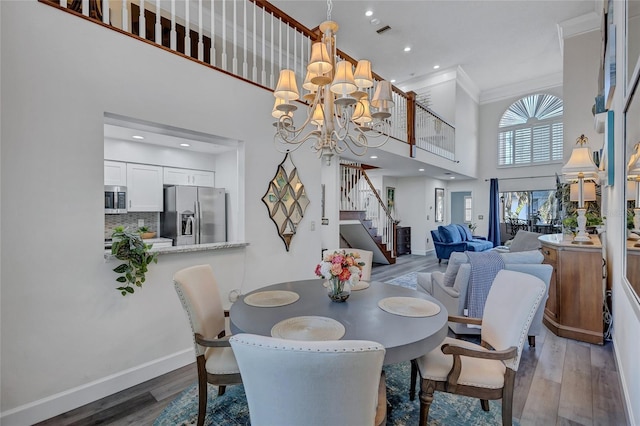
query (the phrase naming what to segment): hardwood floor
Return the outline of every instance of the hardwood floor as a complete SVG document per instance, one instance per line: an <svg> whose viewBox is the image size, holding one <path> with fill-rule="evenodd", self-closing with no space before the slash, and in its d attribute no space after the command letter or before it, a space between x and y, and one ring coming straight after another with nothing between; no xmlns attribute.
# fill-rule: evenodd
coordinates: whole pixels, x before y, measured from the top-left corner
<svg viewBox="0 0 640 426"><path fill-rule="evenodd" d="M513 414L522 426L537 425L604 425L608 426L627 425L621 394L620 384L614 361L612 343L607 341L603 346L589 344L559 337L548 331L536 339L536 348L525 347L516 379L513 406ZM195 363L43 422L39 425L150 425L170 401L196 380ZM386 281L413 271L423 272L446 269L446 263L439 265L434 256L405 255L398 257L396 265L373 266L372 279L376 281Z"/></svg>

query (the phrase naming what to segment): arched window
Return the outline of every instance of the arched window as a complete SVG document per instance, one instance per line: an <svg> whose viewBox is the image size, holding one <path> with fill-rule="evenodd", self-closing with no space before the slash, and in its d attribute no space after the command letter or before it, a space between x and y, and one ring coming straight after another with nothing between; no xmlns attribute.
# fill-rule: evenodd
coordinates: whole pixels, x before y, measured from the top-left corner
<svg viewBox="0 0 640 426"><path fill-rule="evenodd" d="M544 163L561 162L563 154L563 101L558 97L547 94L537 94L524 97L511 105L502 116L499 125L498 166L507 167L525 166Z"/></svg>

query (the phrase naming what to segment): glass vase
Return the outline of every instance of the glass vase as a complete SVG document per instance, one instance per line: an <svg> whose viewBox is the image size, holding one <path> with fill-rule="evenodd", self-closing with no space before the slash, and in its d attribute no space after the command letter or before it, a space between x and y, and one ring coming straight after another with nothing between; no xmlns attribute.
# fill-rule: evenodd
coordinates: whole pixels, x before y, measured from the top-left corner
<svg viewBox="0 0 640 426"><path fill-rule="evenodd" d="M335 277L328 280L327 291L330 299L335 302L345 302L349 298L351 291L351 283L349 280L343 281L336 277Z"/></svg>

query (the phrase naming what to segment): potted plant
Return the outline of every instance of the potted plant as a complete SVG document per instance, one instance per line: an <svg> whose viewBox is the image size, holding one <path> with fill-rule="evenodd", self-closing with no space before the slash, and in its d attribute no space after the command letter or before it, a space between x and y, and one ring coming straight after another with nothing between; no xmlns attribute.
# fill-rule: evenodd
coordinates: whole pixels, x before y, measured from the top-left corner
<svg viewBox="0 0 640 426"><path fill-rule="evenodd" d="M143 243L140 233L131 232L123 227L116 227L112 235L113 242L112 247L112 253L117 259L125 262L113 269L119 275L115 281L124 284L117 288L123 296L134 293L134 286L141 287L145 280L145 276L148 269L148 265L152 262L157 264L157 253L150 253L149 250L153 245Z"/></svg>
<svg viewBox="0 0 640 426"><path fill-rule="evenodd" d="M143 226L138 228L138 232L140 235L142 239L149 239L155 237L156 233L149 230L146 226Z"/></svg>

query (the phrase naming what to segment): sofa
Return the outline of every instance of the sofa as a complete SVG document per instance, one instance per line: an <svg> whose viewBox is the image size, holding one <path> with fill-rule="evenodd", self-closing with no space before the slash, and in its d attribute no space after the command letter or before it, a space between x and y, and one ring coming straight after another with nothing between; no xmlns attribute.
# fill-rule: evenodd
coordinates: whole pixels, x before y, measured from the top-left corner
<svg viewBox="0 0 640 426"><path fill-rule="evenodd" d="M456 224L452 224L444 226L439 226L437 230L432 230L431 233L436 253L439 263L444 259L448 260L453 252L475 251L478 252L489 250L493 248L493 243L482 237L473 236L470 230L466 225Z"/></svg>
<svg viewBox="0 0 640 426"><path fill-rule="evenodd" d="M465 253L452 253L446 272L438 271L417 274L417 290L431 295L442 303L448 311L449 315L455 315L464 316L467 291L471 274L471 266ZM526 273L536 276L546 283L547 289L547 296L553 267L547 264L542 264L543 256L539 250L511 253L500 253L505 264L505 269ZM529 344L535 347L535 336L540 334L542 329L542 319L545 307L546 295L536 312L529 330ZM449 322L449 327L455 334L466 335L480 334L480 329L464 324Z"/></svg>

